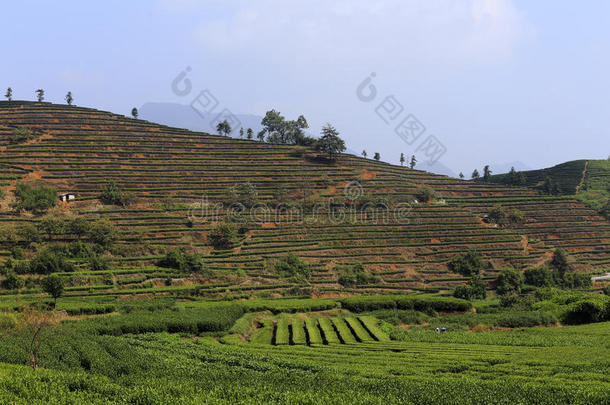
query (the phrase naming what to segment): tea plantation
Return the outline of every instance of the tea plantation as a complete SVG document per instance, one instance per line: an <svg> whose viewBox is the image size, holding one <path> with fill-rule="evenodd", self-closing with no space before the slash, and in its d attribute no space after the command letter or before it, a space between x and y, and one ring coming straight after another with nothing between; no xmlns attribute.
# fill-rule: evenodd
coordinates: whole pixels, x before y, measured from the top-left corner
<svg viewBox="0 0 610 405"><path fill-rule="evenodd" d="M610 285L604 274L610 271L610 223L603 215L608 183L607 161L578 161L530 175L518 186L499 176L486 181L465 181L344 154L332 158L310 146L287 145L192 132L83 107L14 101L0 103L0 404L268 404L435 404L610 404ZM550 183L548 194L543 186L547 178L562 182L561 192Z"/></svg>

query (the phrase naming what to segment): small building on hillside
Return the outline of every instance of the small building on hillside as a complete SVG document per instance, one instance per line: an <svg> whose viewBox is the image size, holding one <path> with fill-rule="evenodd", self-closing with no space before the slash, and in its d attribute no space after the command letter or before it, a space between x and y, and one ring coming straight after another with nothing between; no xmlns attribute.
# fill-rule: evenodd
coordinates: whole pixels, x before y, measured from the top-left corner
<svg viewBox="0 0 610 405"><path fill-rule="evenodd" d="M59 200L63 202L67 202L75 200L76 196L75 194L71 193L62 193L58 195Z"/></svg>

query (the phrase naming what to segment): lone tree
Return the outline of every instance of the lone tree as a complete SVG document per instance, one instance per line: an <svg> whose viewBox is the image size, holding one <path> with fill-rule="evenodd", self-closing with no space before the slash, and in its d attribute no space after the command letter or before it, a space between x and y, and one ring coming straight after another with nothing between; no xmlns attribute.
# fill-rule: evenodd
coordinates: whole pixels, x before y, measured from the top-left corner
<svg viewBox="0 0 610 405"><path fill-rule="evenodd" d="M38 102L43 102L44 100L44 91L43 89L39 89L35 92L37 95Z"/></svg>
<svg viewBox="0 0 610 405"><path fill-rule="evenodd" d="M62 280L59 276L55 275L50 275L42 280L41 285L43 291L47 293L54 299L54 303L56 304L58 298L62 297L64 290L64 285Z"/></svg>
<svg viewBox="0 0 610 405"><path fill-rule="evenodd" d="M375 152L374 155L374 157L373 158L378 161L380 160L380 154L379 152Z"/></svg>
<svg viewBox="0 0 610 405"><path fill-rule="evenodd" d="M401 166L403 166L405 161L405 158L404 153L401 153L400 156L400 162Z"/></svg>
<svg viewBox="0 0 610 405"><path fill-rule="evenodd" d="M333 160L335 157L346 149L344 141L339 137L339 133L331 124L327 123L322 129L321 134L322 134L321 138L317 141L316 145L316 149L323 152L328 153L329 159Z"/></svg>
<svg viewBox="0 0 610 405"><path fill-rule="evenodd" d="M244 131L243 127L240 127L239 135L241 139L242 138L243 140L244 136Z"/></svg>
<svg viewBox="0 0 610 405"><path fill-rule="evenodd" d="M480 175L477 169L474 169L473 174L472 172L471 178L474 180L476 180L480 178Z"/></svg>
<svg viewBox="0 0 610 405"><path fill-rule="evenodd" d="M487 165L484 167L483 174L483 179L486 183L487 182L491 179L490 178L492 172L490 169L489 165Z"/></svg>
<svg viewBox="0 0 610 405"><path fill-rule="evenodd" d="M134 119L137 119L139 114L138 111L139 110L135 107L134 107L131 112L132 115Z"/></svg>
<svg viewBox="0 0 610 405"><path fill-rule="evenodd" d="M247 134L247 138L248 140L252 140L253 138L253 132L252 128L248 128L246 132Z"/></svg>
<svg viewBox="0 0 610 405"><path fill-rule="evenodd" d="M18 333L26 339L28 352L33 370L37 371L39 363L39 350L41 342L44 338L44 333L46 329L61 324L62 312L43 310L32 307L27 307L22 313L21 317L16 320L16 328Z"/></svg>
<svg viewBox="0 0 610 405"><path fill-rule="evenodd" d="M66 94L65 99L68 105L72 105L73 99L72 93L70 91Z"/></svg>
<svg viewBox="0 0 610 405"><path fill-rule="evenodd" d="M236 230L234 225L230 223L217 223L208 234L208 239L213 247L216 249L228 249L232 247L234 239L237 235Z"/></svg>
<svg viewBox="0 0 610 405"><path fill-rule="evenodd" d="M363 150L361 154L363 157L364 158L366 159L367 158L367 154L366 150Z"/></svg>
<svg viewBox="0 0 610 405"><path fill-rule="evenodd" d="M416 159L415 155L412 155L409 166L411 168L409 169L414 169L417 163L417 159Z"/></svg>
<svg viewBox="0 0 610 405"><path fill-rule="evenodd" d="M12 101L12 88L10 87L9 86L6 92L5 96L9 102Z"/></svg>
<svg viewBox="0 0 610 405"><path fill-rule="evenodd" d="M228 135L232 132L232 128L227 120L223 120L223 121L218 123L216 127L216 129L219 135L230 136Z"/></svg>

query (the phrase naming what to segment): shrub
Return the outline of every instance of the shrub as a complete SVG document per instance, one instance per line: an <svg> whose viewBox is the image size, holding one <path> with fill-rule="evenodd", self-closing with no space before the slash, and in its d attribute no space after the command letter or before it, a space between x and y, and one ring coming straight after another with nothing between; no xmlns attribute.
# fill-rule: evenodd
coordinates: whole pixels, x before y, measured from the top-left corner
<svg viewBox="0 0 610 405"><path fill-rule="evenodd" d="M28 225L23 225L17 228L17 234L24 246L28 247L32 245L33 243L37 243L41 242L41 237L39 232L37 228L30 224L26 224Z"/></svg>
<svg viewBox="0 0 610 405"><path fill-rule="evenodd" d="M518 270L514 269L506 269L501 271L500 272L496 280L496 290L498 294L503 295L511 293L520 294L523 284L523 277L522 273Z"/></svg>
<svg viewBox="0 0 610 405"><path fill-rule="evenodd" d="M116 228L110 221L106 220L99 220L94 223L91 227L88 234L90 241L95 244L98 244L106 248L110 247L118 238L118 232Z"/></svg>
<svg viewBox="0 0 610 405"><path fill-rule="evenodd" d="M21 260L25 259L25 255L24 251L21 247L17 246L14 246L10 249L11 257L17 260Z"/></svg>
<svg viewBox="0 0 610 405"><path fill-rule="evenodd" d="M14 290L22 288L24 284L23 279L17 275L14 271L9 271L6 276L4 280L1 282L2 288L10 290Z"/></svg>
<svg viewBox="0 0 610 405"><path fill-rule="evenodd" d="M71 234L77 237L83 237L89 233L91 227L88 221L84 218L80 217L76 217L69 221L67 228L67 231Z"/></svg>
<svg viewBox="0 0 610 405"><path fill-rule="evenodd" d="M360 263L357 263L352 265L339 266L334 269L339 273L338 283L345 287L353 287L358 285L367 284L373 284L378 283L380 279L373 275L369 274L364 270L364 266Z"/></svg>
<svg viewBox="0 0 610 405"><path fill-rule="evenodd" d="M415 196L418 200L422 202L427 203L437 198L435 191L429 187L425 186L421 187L419 187L415 195Z"/></svg>
<svg viewBox="0 0 610 405"><path fill-rule="evenodd" d="M39 186L41 187L33 187L18 181L14 193L17 200L11 205L17 212L24 211L30 211L34 213L42 213L53 207L57 204L57 193L55 189L51 187Z"/></svg>
<svg viewBox="0 0 610 405"><path fill-rule="evenodd" d="M550 262L550 266L557 270L562 279L564 274L570 267L568 263L568 258L566 252L558 248L554 252L552 259Z"/></svg>
<svg viewBox="0 0 610 405"><path fill-rule="evenodd" d="M380 309L390 309L413 310L421 311L427 313L432 311L443 312L464 312L472 309L472 304L465 300L448 297L443 297L435 295L387 295L385 296L374 296L354 297L346 298L339 300L342 307L351 311L356 312L372 311Z"/></svg>
<svg viewBox="0 0 610 405"><path fill-rule="evenodd" d="M34 139L38 136L34 131L29 128L19 127L21 128L14 128L11 132L9 136L9 141L14 144L26 142Z"/></svg>
<svg viewBox="0 0 610 405"><path fill-rule="evenodd" d="M190 255L180 250L171 250L166 253L165 257L156 264L161 267L179 270L184 273L202 273L206 270L204 264L200 256L196 255Z"/></svg>
<svg viewBox="0 0 610 405"><path fill-rule="evenodd" d="M507 215L502 206L498 205L495 205L490 211L488 215L489 220L494 223L500 226L502 226L506 225L508 221L507 219Z"/></svg>
<svg viewBox="0 0 610 405"><path fill-rule="evenodd" d="M479 274L483 264L480 255L476 251L472 250L464 255L459 255L453 258L448 264L449 269L454 272L458 273L466 277L472 277Z"/></svg>
<svg viewBox="0 0 610 405"><path fill-rule="evenodd" d="M275 272L282 277L295 277L305 279L309 279L311 275L311 270L310 266L297 256L293 254L288 254L288 255L278 260L273 263L273 268Z"/></svg>
<svg viewBox="0 0 610 405"><path fill-rule="evenodd" d="M115 181L109 181L104 188L99 198L100 201L105 204L109 204L121 206L126 206L130 205L133 201L134 197L130 193L126 193L119 187Z"/></svg>
<svg viewBox="0 0 610 405"><path fill-rule="evenodd" d="M88 260L90 270L95 271L101 271L108 270L110 267L110 263L109 259L93 253L94 254L91 254Z"/></svg>
<svg viewBox="0 0 610 405"><path fill-rule="evenodd" d="M209 232L208 238L210 242L215 249L228 249L232 247L236 236L236 227L232 224L223 222L215 225L213 229Z"/></svg>
<svg viewBox="0 0 610 405"><path fill-rule="evenodd" d="M570 304L567 311L563 315L563 322L570 324L579 324L597 322L606 321L610 320L610 297L602 295L587 295L585 299Z"/></svg>
<svg viewBox="0 0 610 405"><path fill-rule="evenodd" d="M39 231L47 235L49 239L57 235L61 235L65 232L66 222L64 218L58 217L51 215L47 215L40 220L37 225Z"/></svg>
<svg viewBox="0 0 610 405"><path fill-rule="evenodd" d="M545 266L537 268L529 269L525 270L524 275L524 279L526 284L537 287L550 287L554 285L553 275L549 268Z"/></svg>
<svg viewBox="0 0 610 405"><path fill-rule="evenodd" d="M29 272L37 274L48 274L60 272L70 272L74 271L74 267L66 261L64 255L49 248L40 253L31 260L29 267Z"/></svg>
<svg viewBox="0 0 610 405"><path fill-rule="evenodd" d="M593 286L590 274L582 273L576 273L570 272L564 274L562 286L565 288L574 289L589 289Z"/></svg>
<svg viewBox="0 0 610 405"><path fill-rule="evenodd" d="M479 276L475 276L465 285L461 285L456 287L453 295L455 298L459 298L471 301L475 299L486 299L486 285Z"/></svg>

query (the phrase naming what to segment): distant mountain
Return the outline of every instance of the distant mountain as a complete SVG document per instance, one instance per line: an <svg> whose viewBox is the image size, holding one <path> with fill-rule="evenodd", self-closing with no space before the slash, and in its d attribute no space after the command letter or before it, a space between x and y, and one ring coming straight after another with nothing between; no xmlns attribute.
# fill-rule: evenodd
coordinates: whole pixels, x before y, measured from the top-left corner
<svg viewBox="0 0 610 405"><path fill-rule="evenodd" d="M490 168L493 174L497 174L508 173L513 166L516 171L528 171L533 169L525 164L519 161L514 161L512 162L502 163L490 164Z"/></svg>
<svg viewBox="0 0 610 405"><path fill-rule="evenodd" d="M218 120L222 121L225 117L219 115L222 111L215 111L211 113L205 113L197 110L189 105L185 105L174 103L154 103L150 102L141 106L139 110L139 118L173 127L177 127L194 131L205 132L215 134ZM260 124L262 117L254 115L244 114L235 114L234 116L240 124L236 125L232 124L233 128L232 137L239 137L239 127L248 128L253 128L255 136L262 128Z"/></svg>

